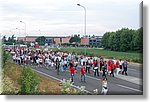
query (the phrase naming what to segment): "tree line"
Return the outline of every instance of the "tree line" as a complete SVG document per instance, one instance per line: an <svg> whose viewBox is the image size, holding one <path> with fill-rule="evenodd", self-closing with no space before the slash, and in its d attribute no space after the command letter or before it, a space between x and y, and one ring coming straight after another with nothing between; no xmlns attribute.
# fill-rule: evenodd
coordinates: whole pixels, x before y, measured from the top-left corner
<svg viewBox="0 0 150 102"><path fill-rule="evenodd" d="M119 51L123 52L130 51L138 51L142 52L143 48L143 29L142 27L136 30L126 28L122 28L122 29L115 32L107 32L103 35L102 40L102 45L104 49L106 49L114 51Z"/></svg>
<svg viewBox="0 0 150 102"><path fill-rule="evenodd" d="M6 36L3 36L2 41L3 43L9 45L13 45L13 43L16 44L16 42L17 42L15 38L17 38L13 35L10 37L8 37L8 40Z"/></svg>

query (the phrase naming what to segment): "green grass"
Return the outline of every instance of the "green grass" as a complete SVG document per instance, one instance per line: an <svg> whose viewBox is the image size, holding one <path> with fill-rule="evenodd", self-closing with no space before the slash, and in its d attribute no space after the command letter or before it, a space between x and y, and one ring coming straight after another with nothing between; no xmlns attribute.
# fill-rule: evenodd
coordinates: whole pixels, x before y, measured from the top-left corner
<svg viewBox="0 0 150 102"><path fill-rule="evenodd" d="M98 57L103 56L105 58L111 58L111 59L115 57L116 59L120 59L120 57L123 61L125 59L130 62L142 63L143 59L142 61L142 53L132 52L122 52L112 51L100 49L88 49L87 47L86 51L86 55L91 56L96 56ZM76 54L81 55L85 55L85 48L61 48L60 51L70 52ZM56 49L52 49L55 50L57 51L59 49L54 48Z"/></svg>

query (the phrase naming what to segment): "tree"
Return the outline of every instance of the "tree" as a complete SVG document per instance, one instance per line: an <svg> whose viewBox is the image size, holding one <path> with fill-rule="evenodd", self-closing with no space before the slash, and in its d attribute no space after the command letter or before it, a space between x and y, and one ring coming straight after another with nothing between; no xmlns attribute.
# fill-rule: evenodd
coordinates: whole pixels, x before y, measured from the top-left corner
<svg viewBox="0 0 150 102"><path fill-rule="evenodd" d="M4 44L7 40L6 39L6 36L3 36L2 41Z"/></svg>
<svg viewBox="0 0 150 102"><path fill-rule="evenodd" d="M142 27L136 31L133 41L134 45L134 49L137 50L138 50L142 52L143 48L143 27Z"/></svg>
<svg viewBox="0 0 150 102"><path fill-rule="evenodd" d="M121 31L119 30L120 31L116 31L113 41L114 43L114 50L116 51L120 51L120 39Z"/></svg>
<svg viewBox="0 0 150 102"><path fill-rule="evenodd" d="M74 35L74 36L70 38L69 42L71 43L75 42L77 44L78 42L79 44L81 40L79 36L78 35Z"/></svg>
<svg viewBox="0 0 150 102"><path fill-rule="evenodd" d="M13 35L12 34L11 40L14 44L16 42L15 38L17 38Z"/></svg>
<svg viewBox="0 0 150 102"><path fill-rule="evenodd" d="M111 47L108 45L109 39L110 34L111 36L111 32L107 32L103 35L102 40L102 45L105 49L109 49Z"/></svg>
<svg viewBox="0 0 150 102"><path fill-rule="evenodd" d="M16 41L15 38L16 38L13 34L10 38L9 36L7 41L5 36L4 35L3 40L4 44L12 45L14 43L15 45Z"/></svg>
<svg viewBox="0 0 150 102"><path fill-rule="evenodd" d="M128 29L124 28L122 29L121 30L120 43L121 47L120 45L120 51L130 51L130 47L132 40L132 36L131 31L127 28Z"/></svg>
<svg viewBox="0 0 150 102"><path fill-rule="evenodd" d="M44 45L45 45L46 41L46 38L43 36L38 37L35 41L39 43L37 44Z"/></svg>
<svg viewBox="0 0 150 102"><path fill-rule="evenodd" d="M111 50L115 50L115 43L114 39L115 37L115 33L113 32L111 32L108 40L108 45L110 49Z"/></svg>
<svg viewBox="0 0 150 102"><path fill-rule="evenodd" d="M122 29L115 32L107 32L103 35L102 40L102 45L104 48L105 49L109 49L115 51L142 51L143 47L143 28L137 29L139 30L134 30L126 28L122 28Z"/></svg>

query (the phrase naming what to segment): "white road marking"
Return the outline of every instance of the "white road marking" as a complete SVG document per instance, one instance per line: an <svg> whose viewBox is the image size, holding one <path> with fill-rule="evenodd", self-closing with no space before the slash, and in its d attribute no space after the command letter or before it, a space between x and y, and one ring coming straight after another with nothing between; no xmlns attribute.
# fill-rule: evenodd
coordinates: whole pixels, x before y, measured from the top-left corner
<svg viewBox="0 0 150 102"><path fill-rule="evenodd" d="M129 89L134 91L143 92L140 90L136 89L122 85L118 84L115 84L118 86ZM62 80L52 76L39 71L38 71L34 69L33 70L37 71L37 72L50 77L56 80L61 81L62 81ZM87 75L86 77L96 80L100 81L102 79L100 79L93 77ZM122 78L120 79L124 78L122 79L125 80L127 79L125 78L130 76L123 76L123 78L121 74L121 76ZM74 87L78 89L79 89L79 87L74 85L71 85ZM84 91L91 94L92 93L87 90ZM134 82L133 80L131 81L130 82L136 83ZM128 78L128 80L129 81L129 79L133 79L132 78ZM137 83L135 84L140 84L142 83ZM68 69L67 72L69 72ZM118 78L120 77L119 75ZM136 79L137 79L137 78L136 77Z"/></svg>
<svg viewBox="0 0 150 102"><path fill-rule="evenodd" d="M128 81L129 82L140 85L142 85L142 79L130 76L120 75L116 76L115 77L117 78Z"/></svg>
<svg viewBox="0 0 150 102"><path fill-rule="evenodd" d="M128 68L128 70L134 71L138 71L136 69L132 69Z"/></svg>
<svg viewBox="0 0 150 102"><path fill-rule="evenodd" d="M58 81L62 81L62 80L52 76L47 74L34 69L33 70L39 73L52 78ZM79 87L74 85L71 85L74 87L78 89L79 89ZM92 93L87 90L84 91L91 94Z"/></svg>
<svg viewBox="0 0 150 102"><path fill-rule="evenodd" d="M86 77L90 77L88 78L94 79L99 81L102 80L94 77L93 77L86 75Z"/></svg>
<svg viewBox="0 0 150 102"><path fill-rule="evenodd" d="M134 91L143 92L140 90L129 87L118 84L116 85L118 86L129 89Z"/></svg>

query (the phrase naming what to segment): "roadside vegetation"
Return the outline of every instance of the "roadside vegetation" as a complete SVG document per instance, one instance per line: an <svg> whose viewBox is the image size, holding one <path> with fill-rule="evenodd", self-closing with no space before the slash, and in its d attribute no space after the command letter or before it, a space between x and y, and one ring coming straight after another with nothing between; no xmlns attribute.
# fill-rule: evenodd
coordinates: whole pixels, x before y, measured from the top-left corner
<svg viewBox="0 0 150 102"><path fill-rule="evenodd" d="M33 71L30 67L26 67L14 64L9 58L10 57L9 53L8 53L4 51L3 54L3 59L4 59L6 56L7 60L3 60L4 61L3 68L3 81L2 79L3 85L2 94L61 94L61 87L59 82L47 77L37 73Z"/></svg>

